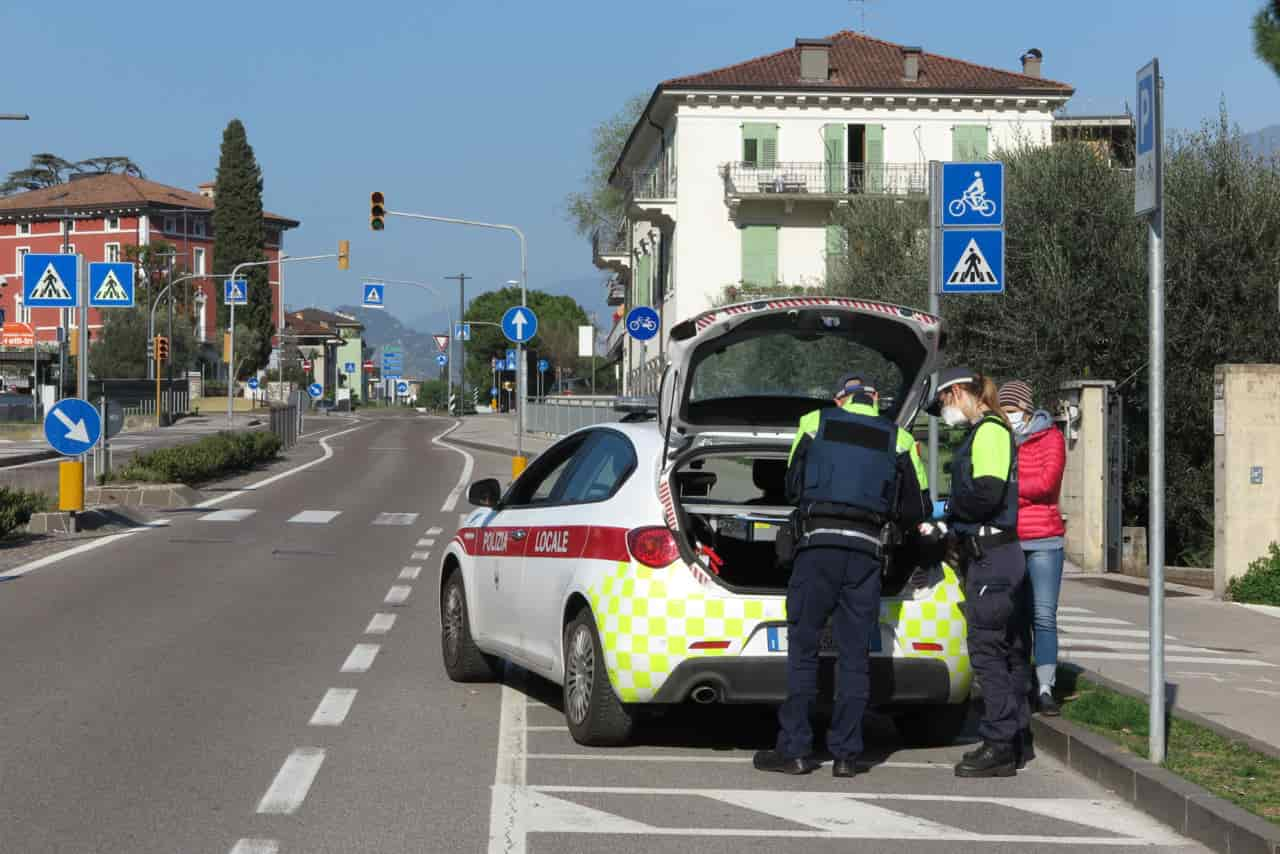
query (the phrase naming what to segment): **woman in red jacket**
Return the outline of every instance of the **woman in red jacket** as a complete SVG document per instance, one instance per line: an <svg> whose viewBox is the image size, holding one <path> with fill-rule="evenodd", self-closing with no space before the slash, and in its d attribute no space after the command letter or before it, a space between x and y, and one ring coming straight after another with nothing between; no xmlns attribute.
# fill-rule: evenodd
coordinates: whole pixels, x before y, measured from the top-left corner
<svg viewBox="0 0 1280 854"><path fill-rule="evenodd" d="M1056 716L1061 712L1052 692L1057 662L1057 611L1064 561L1065 527L1059 508L1059 497L1065 463L1065 441L1048 412L1034 409L1031 386L1021 381L1012 381L1000 387L998 399L1014 428L1018 454L1018 481L1019 501L1017 532L1025 557L1033 600L1034 656L1039 687L1038 708L1043 715Z"/></svg>

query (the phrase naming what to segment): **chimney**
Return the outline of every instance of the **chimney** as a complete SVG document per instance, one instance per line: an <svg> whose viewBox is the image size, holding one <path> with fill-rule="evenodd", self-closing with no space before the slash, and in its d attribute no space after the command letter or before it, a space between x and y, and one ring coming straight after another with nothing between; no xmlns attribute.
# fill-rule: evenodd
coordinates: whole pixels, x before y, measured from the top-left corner
<svg viewBox="0 0 1280 854"><path fill-rule="evenodd" d="M1025 75L1039 78L1041 75L1042 52L1036 48L1032 48L1025 52L1020 58L1022 66L1022 73Z"/></svg>
<svg viewBox="0 0 1280 854"><path fill-rule="evenodd" d="M198 191L200 195L208 199L213 199L215 192L215 182L210 181L198 185Z"/></svg>
<svg viewBox="0 0 1280 854"><path fill-rule="evenodd" d="M904 46L901 48L903 57L903 80L910 82L915 82L919 80L920 62L922 55L922 48L918 46Z"/></svg>
<svg viewBox="0 0 1280 854"><path fill-rule="evenodd" d="M828 39L807 39L797 38L795 42L796 47L800 49L800 60L801 80L813 82L828 82L830 73L830 64L829 59L832 42Z"/></svg>

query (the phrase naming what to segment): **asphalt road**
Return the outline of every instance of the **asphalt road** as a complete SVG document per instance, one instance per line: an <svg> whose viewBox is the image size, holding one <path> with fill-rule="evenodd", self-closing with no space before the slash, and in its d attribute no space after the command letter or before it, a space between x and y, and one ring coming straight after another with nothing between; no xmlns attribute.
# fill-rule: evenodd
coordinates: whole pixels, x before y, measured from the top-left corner
<svg viewBox="0 0 1280 854"><path fill-rule="evenodd" d="M435 592L439 556L466 505L456 491L468 466L471 479L510 471L506 457L434 446L449 421L405 415L336 423L312 465L253 490L217 492L216 505L172 514L170 525L132 534L0 584L0 852L49 852L574 852L887 851L1198 850L1045 757L1011 781L957 781L949 769L965 746L929 751L903 750L873 721L869 774L837 782L826 771L800 779L752 772L749 752L774 737L769 710L730 707L690 708L649 725L632 748L609 750L579 748L568 738L553 686L511 670L504 685L454 685L442 673Z"/></svg>

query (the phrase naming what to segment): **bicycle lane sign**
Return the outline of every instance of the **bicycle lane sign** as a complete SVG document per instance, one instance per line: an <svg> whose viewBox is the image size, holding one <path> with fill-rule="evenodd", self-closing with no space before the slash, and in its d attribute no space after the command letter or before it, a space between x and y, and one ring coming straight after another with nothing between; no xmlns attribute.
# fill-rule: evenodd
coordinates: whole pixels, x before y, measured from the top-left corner
<svg viewBox="0 0 1280 854"><path fill-rule="evenodd" d="M1001 228L1004 224L1004 163L996 161L944 163L942 169L942 227L964 226Z"/></svg>
<svg viewBox="0 0 1280 854"><path fill-rule="evenodd" d="M653 309L647 306L636 306L628 312L625 319L627 332L630 336L639 341L646 341L656 336L660 327L660 319L658 313Z"/></svg>

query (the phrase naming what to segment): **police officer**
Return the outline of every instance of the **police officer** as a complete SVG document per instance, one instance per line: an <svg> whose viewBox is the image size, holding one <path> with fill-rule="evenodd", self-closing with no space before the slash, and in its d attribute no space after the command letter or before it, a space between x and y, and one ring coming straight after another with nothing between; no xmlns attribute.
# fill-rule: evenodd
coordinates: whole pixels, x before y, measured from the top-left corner
<svg viewBox="0 0 1280 854"><path fill-rule="evenodd" d="M858 375L847 375L837 388L834 406L814 411L802 417L791 451L787 476L788 499L797 502L795 514L796 553L786 603L788 625L787 697L779 712L780 732L775 749L756 752L753 763L758 770L808 774L821 765L812 755L813 734L810 720L816 703L820 638L830 616L839 656L837 697L827 741L835 777L852 777L856 772L855 760L863 748L861 725L870 694L868 646L872 630L877 632L882 562L895 539L891 532L895 525L912 528L927 516L923 471L910 436L877 413L875 390L863 385Z"/></svg>
<svg viewBox="0 0 1280 854"><path fill-rule="evenodd" d="M968 649L974 672L981 685L985 710L978 730L983 743L955 766L956 777L1013 777L1023 757L1024 734L1029 726L1030 667L1027 647L1026 566L1016 531L1018 499L1016 455L1012 429L999 405L993 380L966 368L951 368L939 374L938 392L926 411L941 416L950 427L967 427L965 438L953 453L951 491L943 523L960 536L960 554L965 557L965 589Z"/></svg>

